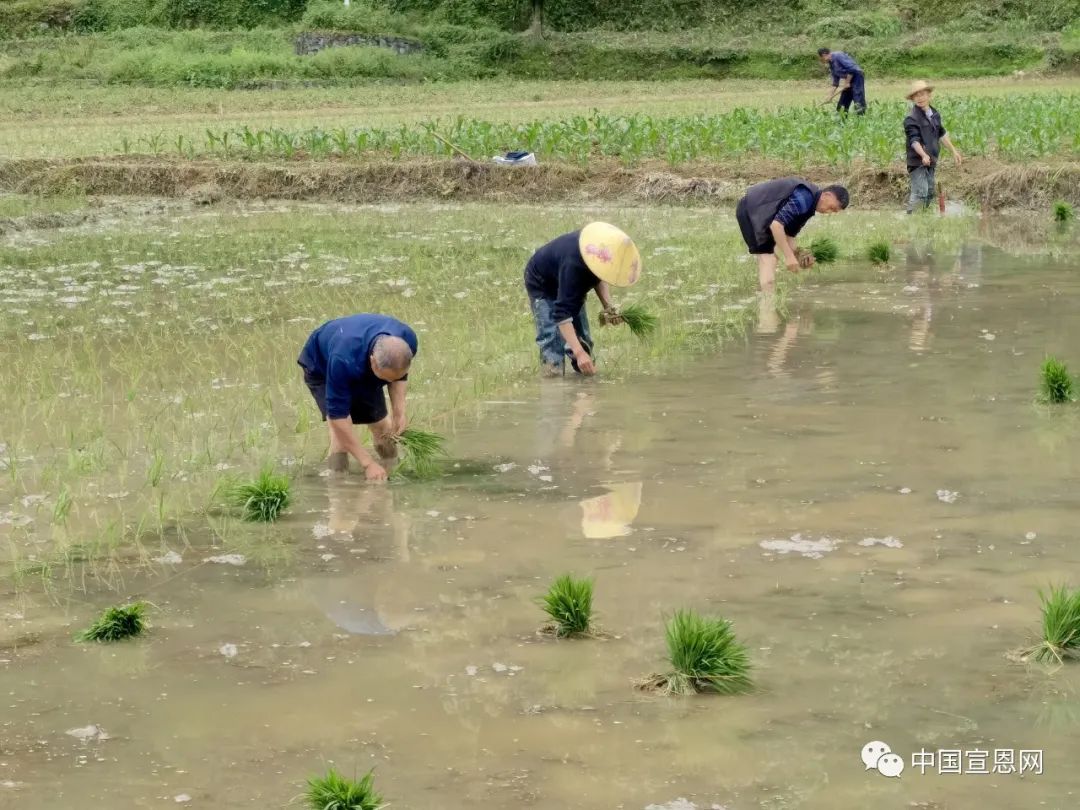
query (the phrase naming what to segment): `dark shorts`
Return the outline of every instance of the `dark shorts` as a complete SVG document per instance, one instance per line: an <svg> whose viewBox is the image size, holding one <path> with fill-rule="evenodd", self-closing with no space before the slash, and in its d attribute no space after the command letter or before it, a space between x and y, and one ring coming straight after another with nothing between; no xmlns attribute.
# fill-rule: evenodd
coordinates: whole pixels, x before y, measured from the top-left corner
<svg viewBox="0 0 1080 810"><path fill-rule="evenodd" d="M774 253L776 245L770 234L765 242L758 242L746 208L746 201L745 196L738 204L736 210L736 217L741 232L750 254L757 255Z"/></svg>
<svg viewBox="0 0 1080 810"><path fill-rule="evenodd" d="M368 425L376 423L387 417L388 413L384 392L381 388L361 390L354 393L350 407L350 413L353 424ZM326 380L315 375L302 366L304 381L312 395L320 411L324 422L327 418L326 393Z"/></svg>

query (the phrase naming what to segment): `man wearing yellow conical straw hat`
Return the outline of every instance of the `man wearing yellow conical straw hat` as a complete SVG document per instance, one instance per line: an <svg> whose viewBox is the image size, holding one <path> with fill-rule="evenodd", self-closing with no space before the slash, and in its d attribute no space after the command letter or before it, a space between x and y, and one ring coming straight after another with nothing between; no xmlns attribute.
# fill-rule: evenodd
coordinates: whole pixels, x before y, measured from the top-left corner
<svg viewBox="0 0 1080 810"><path fill-rule="evenodd" d="M602 305L601 323L612 325L624 322L609 298L609 285L622 287L634 285L640 277L642 264L639 251L629 236L613 225L594 221L582 229L558 237L536 251L525 267L524 280L536 326L536 341L539 348L545 377L564 375L564 360L569 358L575 371L585 375L594 375L593 345L585 305L588 293L594 290Z"/></svg>
<svg viewBox="0 0 1080 810"><path fill-rule="evenodd" d="M939 113L930 104L933 85L921 80L913 83L907 97L914 104L903 122L907 146L907 164L911 188L907 213L912 213L917 207L928 208L932 201L935 187L935 172L940 152L940 144L945 144L950 150L958 166L962 164L962 157L947 135Z"/></svg>

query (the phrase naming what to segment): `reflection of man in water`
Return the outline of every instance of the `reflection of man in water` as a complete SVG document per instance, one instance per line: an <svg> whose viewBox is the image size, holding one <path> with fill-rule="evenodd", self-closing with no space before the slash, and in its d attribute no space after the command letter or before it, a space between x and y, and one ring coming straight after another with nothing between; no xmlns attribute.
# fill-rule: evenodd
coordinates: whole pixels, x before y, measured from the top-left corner
<svg viewBox="0 0 1080 810"><path fill-rule="evenodd" d="M932 257L928 250L911 245L907 251L908 274L908 286L917 288L912 301L912 319L909 337L909 350L920 353L926 350L931 336L931 325L933 309L930 291L932 264Z"/></svg>
<svg viewBox="0 0 1080 810"><path fill-rule="evenodd" d="M394 492L388 489L363 487L347 480L330 480L328 484L329 507L326 524L316 526L316 534L334 546L337 556L349 559L345 566L359 565L360 569L348 574L306 579L313 600L329 619L347 633L362 635L392 635L404 628L412 617L407 608L396 609L386 599L400 588L385 582L385 572L379 572L377 567L409 562L409 544L410 522L408 516L394 508ZM379 538L379 528L388 523L392 529L397 560L378 560L379 555L369 548L364 555L353 555L350 550L355 530L363 520L365 526L364 539L368 543ZM337 547L335 543L344 543L344 547Z"/></svg>
<svg viewBox="0 0 1080 810"><path fill-rule="evenodd" d="M535 455L541 459L549 459L561 450L572 450L576 442L578 432L591 412L595 409L595 398L591 392L578 391L564 386L542 386L539 394L541 406L535 423L536 435Z"/></svg>
<svg viewBox="0 0 1080 810"><path fill-rule="evenodd" d="M786 322L783 330L769 350L765 362L766 369L771 376L781 378L789 377L790 355L797 343L800 335L812 335L814 331L814 316L811 308L799 308ZM814 373L814 379L821 390L826 391L835 388L837 381L836 370L828 366L819 366Z"/></svg>

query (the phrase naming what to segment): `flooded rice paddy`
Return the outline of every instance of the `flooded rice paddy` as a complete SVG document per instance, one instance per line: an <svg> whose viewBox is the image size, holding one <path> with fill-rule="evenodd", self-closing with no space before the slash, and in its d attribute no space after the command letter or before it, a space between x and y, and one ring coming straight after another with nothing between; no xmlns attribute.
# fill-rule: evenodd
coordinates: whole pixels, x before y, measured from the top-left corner
<svg viewBox="0 0 1080 810"><path fill-rule="evenodd" d="M285 807L301 792L303 779L332 763L351 776L375 767L379 790L399 808L726 808L1075 808L1080 794L1080 675L1019 665L1006 658L1039 628L1037 588L1075 579L1080 420L1033 405L1039 363L1047 351L1077 362L1079 268L1036 256L1017 258L972 241L944 247L907 246L886 272L846 267L797 289L782 316L765 313L743 343L585 382L527 383L485 396L457 420L450 444L457 464L437 483L376 487L321 475L314 448L298 470L298 503L275 528L230 536L213 515L183 532L171 523L128 557L114 557L84 580L72 564L46 587L31 574L0 587L0 807ZM728 617L750 648L760 690L744 697L666 699L635 692L631 681L663 667L663 618L681 606ZM568 570L596 577L596 609L610 639L556 643L535 633L544 618L534 601L554 577ZM1042 773L919 773L910 756L921 749L979 751L1020 750L1042 750ZM76 645L71 637L118 593L151 601L152 632L134 644ZM907 770L894 780L865 769L859 752L878 739L906 758ZM28 514L19 492L1 514ZM31 542L8 523L7 543Z"/></svg>

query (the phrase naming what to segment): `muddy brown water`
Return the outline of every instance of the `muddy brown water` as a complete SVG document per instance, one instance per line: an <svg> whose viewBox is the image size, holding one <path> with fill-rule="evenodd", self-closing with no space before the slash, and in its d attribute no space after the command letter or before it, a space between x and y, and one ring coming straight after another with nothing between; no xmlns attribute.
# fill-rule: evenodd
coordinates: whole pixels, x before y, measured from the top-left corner
<svg viewBox="0 0 1080 810"><path fill-rule="evenodd" d="M125 582L155 603L152 632L141 641L106 647L73 644L70 636L115 593L76 599L24 591L0 605L0 806L26 808L282 807L301 793L303 779L331 762L349 775L375 767L379 789L398 808L868 808L1075 807L1080 799L1080 664L1055 672L1013 664L1005 654L1025 644L1038 627L1037 587L1076 579L1080 427L1076 412L1050 412L1032 404L1038 367L1046 351L1080 362L1080 267L969 247L942 256L912 249L887 272L802 288L783 317L716 357L676 361L665 372L624 382L553 382L524 397L485 403L451 440L461 466L439 483L376 488L308 473L297 508L265 538L282 549L264 565L201 563L210 551L177 547L182 562ZM760 690L750 696L667 699L635 693L631 680L663 667L663 616L681 606L724 615L750 646ZM604 641L554 642L534 635L542 617L533 601L553 577L568 570L596 576L599 620L614 637ZM967 771L981 752L1042 750L1044 773L920 774L910 757L921 750L962 750ZM860 749L874 739L887 742L908 766L898 779L865 770ZM109 736L81 740L66 733L90 726Z"/></svg>

